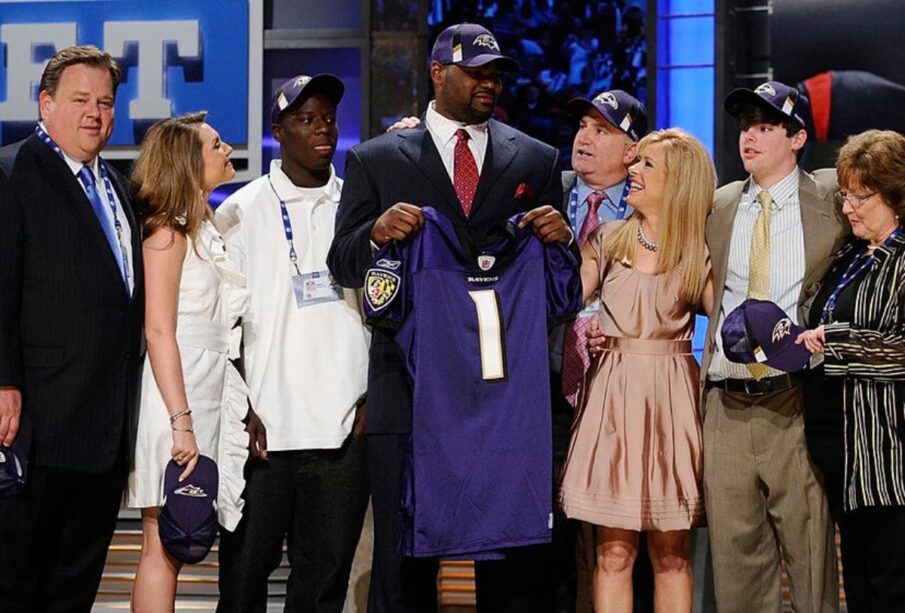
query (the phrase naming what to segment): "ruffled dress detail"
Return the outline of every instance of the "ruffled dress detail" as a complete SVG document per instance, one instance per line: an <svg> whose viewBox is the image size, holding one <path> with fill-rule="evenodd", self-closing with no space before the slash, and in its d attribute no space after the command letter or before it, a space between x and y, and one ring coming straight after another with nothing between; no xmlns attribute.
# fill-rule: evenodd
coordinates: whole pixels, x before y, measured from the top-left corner
<svg viewBox="0 0 905 613"><path fill-rule="evenodd" d="M228 258L222 238L212 224L206 221L201 227L197 239L187 248L181 279L176 333L188 403L192 411L195 437L201 454L213 458L218 465L220 479L218 501L219 522L225 529L234 530L240 519L244 502L241 496L245 486L243 471L248 455L248 437L243 423L248 411L248 390L242 378L230 361L238 357L242 329L236 326L237 320L248 310L249 296L244 277ZM134 467L129 476L125 503L130 507L143 508L163 505L163 471L171 456L172 436L167 410L156 383L149 360L146 356L143 373L141 401Z"/></svg>

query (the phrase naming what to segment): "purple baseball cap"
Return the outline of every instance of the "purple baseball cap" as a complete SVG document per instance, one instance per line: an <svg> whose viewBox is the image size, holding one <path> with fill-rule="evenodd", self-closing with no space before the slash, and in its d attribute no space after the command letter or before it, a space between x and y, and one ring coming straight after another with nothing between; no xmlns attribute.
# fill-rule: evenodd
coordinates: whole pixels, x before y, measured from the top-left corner
<svg viewBox="0 0 905 613"><path fill-rule="evenodd" d="M724 104L725 110L732 116L737 118L745 108L753 105L768 109L789 117L799 124L803 129L807 129L808 122L811 115L810 104L807 96L795 88L778 81L768 81L761 84L754 89L738 88L729 93Z"/></svg>
<svg viewBox="0 0 905 613"><path fill-rule="evenodd" d="M312 77L305 75L299 75L288 80L278 87L274 93L271 114L271 123L277 123L282 113L296 104L303 104L307 99L316 94L323 94L337 106L342 98L344 91L344 84L339 78L332 74L324 73Z"/></svg>
<svg viewBox="0 0 905 613"><path fill-rule="evenodd" d="M169 461L165 469L164 486L165 503L161 509L158 518L158 528L161 541L170 554L185 563L197 563L204 559L212 547L218 532L218 522L216 502L218 494L219 477L216 463L208 457L201 455L191 475L183 481L179 482L179 477L184 470L184 466L178 466L173 459Z"/></svg>
<svg viewBox="0 0 905 613"><path fill-rule="evenodd" d="M431 61L436 61L442 64L453 64L465 67L478 67L494 61L498 62L501 69L505 71L514 72L519 69L519 65L513 58L503 55L496 39L490 31L480 25L469 23L462 23L447 27L438 36L433 46L431 54Z"/></svg>
<svg viewBox="0 0 905 613"><path fill-rule="evenodd" d="M574 118L579 119L585 115L591 108L596 109L610 124L626 133L634 141L638 141L648 132L648 125L645 106L633 96L621 90L609 90L599 94L591 100L584 98L573 98L567 105L567 110Z"/></svg>
<svg viewBox="0 0 905 613"><path fill-rule="evenodd" d="M22 492L27 479L27 454L17 438L10 447L0 446L0 497L12 497Z"/></svg>
<svg viewBox="0 0 905 613"><path fill-rule="evenodd" d="M807 330L805 327L794 324L785 312L773 302L753 299L747 299L738 307L728 314L724 321L721 331L724 353L730 361L743 364L762 363L784 372L793 372L804 368L812 355L803 344L794 344L798 335Z"/></svg>

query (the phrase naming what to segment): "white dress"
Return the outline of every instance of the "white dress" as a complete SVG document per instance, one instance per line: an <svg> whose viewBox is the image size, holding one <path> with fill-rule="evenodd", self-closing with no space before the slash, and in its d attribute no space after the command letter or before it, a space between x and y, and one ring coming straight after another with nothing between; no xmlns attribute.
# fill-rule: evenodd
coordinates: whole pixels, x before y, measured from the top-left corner
<svg viewBox="0 0 905 613"><path fill-rule="evenodd" d="M210 222L205 221L200 228L197 239L188 245L184 261L180 285L176 336L181 358L185 388L199 452L217 461L220 480L218 506L220 524L232 531L241 517L243 503L241 496L244 487L243 470L247 457L248 438L242 422L247 413L247 387L228 359L238 357L241 330L234 325L248 306L248 294L243 277L227 258L223 240ZM150 359L146 357L143 370L140 408L134 467L129 476L126 505L137 509L163 505L163 471L171 456L172 434L167 411L152 371Z"/></svg>

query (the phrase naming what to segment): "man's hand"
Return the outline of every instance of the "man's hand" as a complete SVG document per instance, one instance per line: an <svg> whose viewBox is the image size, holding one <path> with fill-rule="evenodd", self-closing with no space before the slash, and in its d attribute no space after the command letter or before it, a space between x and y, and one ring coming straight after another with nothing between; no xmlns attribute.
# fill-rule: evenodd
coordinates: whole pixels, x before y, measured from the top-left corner
<svg viewBox="0 0 905 613"><path fill-rule="evenodd" d="M590 322L588 327L585 332L588 351L593 356L599 355L603 350L606 338L603 331L599 329L599 320L595 315Z"/></svg>
<svg viewBox="0 0 905 613"><path fill-rule="evenodd" d="M16 387L8 386L2 386L0 389L0 444L7 447L11 446L15 439L19 428L22 403L21 393Z"/></svg>
<svg viewBox="0 0 905 613"><path fill-rule="evenodd" d="M356 408L355 420L353 426L354 435L359 437L364 434L365 418L366 412L366 403L363 403Z"/></svg>
<svg viewBox="0 0 905 613"><path fill-rule="evenodd" d="M522 228L530 225L533 231L540 240L546 243L555 242L568 243L572 240L573 235L565 219L560 212L550 205L544 205L531 210L520 220L519 227Z"/></svg>
<svg viewBox="0 0 905 613"><path fill-rule="evenodd" d="M391 240L403 240L418 231L424 225L424 215L420 208L411 204L400 202L387 209L375 222L370 233L371 240L380 247Z"/></svg>
<svg viewBox="0 0 905 613"><path fill-rule="evenodd" d="M420 123L420 118L413 116L407 116L409 117L404 117L387 128L387 132L390 132L403 129L408 129L417 127Z"/></svg>
<svg viewBox="0 0 905 613"><path fill-rule="evenodd" d="M255 460L268 461L267 450L267 439L266 428L263 423L251 407L249 407L245 431L249 434L249 449L251 457Z"/></svg>

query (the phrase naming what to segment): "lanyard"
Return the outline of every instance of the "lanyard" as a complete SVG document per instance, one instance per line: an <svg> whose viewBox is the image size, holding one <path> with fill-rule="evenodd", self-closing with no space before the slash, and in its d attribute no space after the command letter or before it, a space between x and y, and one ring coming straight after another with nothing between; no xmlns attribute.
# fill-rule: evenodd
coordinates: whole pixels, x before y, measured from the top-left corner
<svg viewBox="0 0 905 613"><path fill-rule="evenodd" d="M579 204L578 197L578 179L576 178L571 187L568 211L570 222L572 227L580 230L577 226L577 213ZM628 194L628 180L626 179L619 202L616 208L616 213L615 220L623 220L627 207L627 203L626 198ZM608 196L606 199L609 200Z"/></svg>
<svg viewBox="0 0 905 613"><path fill-rule="evenodd" d="M821 312L821 324L830 323L839 296L845 287L847 286L865 270L872 264L872 254L866 253L854 258L837 284L828 299ZM888 245L903 232L900 226L884 241L883 245Z"/></svg>
<svg viewBox="0 0 905 613"><path fill-rule="evenodd" d="M114 227L123 262L124 272L126 276L127 290L128 288L128 261L122 239L123 229L117 214L117 207L112 186L106 165L103 159L99 157L98 162L99 169L107 196L107 200L112 213ZM65 161L65 157L62 151L45 130L39 124L34 132L56 153Z"/></svg>
<svg viewBox="0 0 905 613"><path fill-rule="evenodd" d="M298 258L294 246L293 231L290 217L284 201L275 190L270 174L267 174L268 181L273 192L279 203L281 211L281 217L283 225L285 237L289 247L289 260L294 267L298 275L302 275L297 263Z"/></svg>

